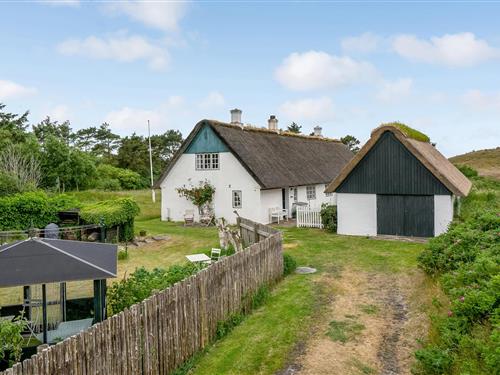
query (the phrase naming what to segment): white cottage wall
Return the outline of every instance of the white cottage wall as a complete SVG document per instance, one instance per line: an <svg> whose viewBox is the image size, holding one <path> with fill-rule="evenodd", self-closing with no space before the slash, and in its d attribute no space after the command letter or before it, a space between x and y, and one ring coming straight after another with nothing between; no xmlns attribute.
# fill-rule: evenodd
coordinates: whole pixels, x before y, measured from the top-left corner
<svg viewBox="0 0 500 375"><path fill-rule="evenodd" d="M224 152L219 154L219 170L195 170L195 154L182 154L161 184L162 197L161 216L162 220L183 221L186 209L195 209L195 220L199 220L197 208L188 200L179 196L176 189L185 185L198 185L200 181L208 181L216 188L213 204L216 217L223 217L231 223L236 223L236 216L233 211L235 210L242 216L257 221L261 221L261 203L260 186L235 157L231 152ZM242 208L233 208L232 195L232 190L240 190L242 194Z"/></svg>
<svg viewBox="0 0 500 375"><path fill-rule="evenodd" d="M275 207L282 208L282 189L271 189L267 190L261 190L260 215L260 222L265 224L270 223L270 209Z"/></svg>
<svg viewBox="0 0 500 375"><path fill-rule="evenodd" d="M435 237L447 231L449 225L453 219L453 199L452 195L434 195L434 227Z"/></svg>
<svg viewBox="0 0 500 375"><path fill-rule="evenodd" d="M311 208L320 208L323 203L336 204L336 192L330 195L326 195L324 192L326 185L324 184L315 184L316 195L316 199L310 200L307 199L307 186L298 186L298 201L308 203Z"/></svg>
<svg viewBox="0 0 500 375"><path fill-rule="evenodd" d="M338 223L337 234L355 235L360 235L377 236L377 199L376 194L361 194L337 193L337 207Z"/></svg>

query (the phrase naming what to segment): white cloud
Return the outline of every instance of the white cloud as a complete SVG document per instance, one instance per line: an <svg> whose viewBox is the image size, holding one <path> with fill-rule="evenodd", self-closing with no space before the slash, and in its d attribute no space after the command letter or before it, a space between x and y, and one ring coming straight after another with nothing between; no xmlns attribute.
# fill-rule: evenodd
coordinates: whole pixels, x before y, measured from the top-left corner
<svg viewBox="0 0 500 375"><path fill-rule="evenodd" d="M479 90L475 89L467 92L462 96L462 102L469 107L476 110L500 110L500 92L494 93L485 93Z"/></svg>
<svg viewBox="0 0 500 375"><path fill-rule="evenodd" d="M465 32L456 34L447 34L441 37L432 37L430 41L419 39L413 35L400 35L395 37L392 44L393 49L401 56L411 61L435 64L439 64L452 67L461 67L472 66L491 59L500 58L500 50L490 46L485 40L478 39L473 33Z"/></svg>
<svg viewBox="0 0 500 375"><path fill-rule="evenodd" d="M120 134L127 134L133 131L139 134L145 134L147 124L147 120L150 120L152 132L164 132L170 126L174 126L179 127L178 120L185 121L192 112L193 105L188 105L184 97L175 95L171 95L163 102L152 109L136 108L126 106L110 112L104 117L104 121L109 123L114 130Z"/></svg>
<svg viewBox="0 0 500 375"><path fill-rule="evenodd" d="M70 110L68 106L64 105L57 105L49 111L48 115L50 118L59 122L63 122L70 119Z"/></svg>
<svg viewBox="0 0 500 375"><path fill-rule="evenodd" d="M125 0L108 5L107 8L110 12L120 14L125 14L134 20L142 23L147 26L165 31L174 31L178 29L178 23L185 15L187 8L187 2L183 1L129 1Z"/></svg>
<svg viewBox="0 0 500 375"><path fill-rule="evenodd" d="M199 105L201 109L207 110L211 109L215 107L220 107L224 105L225 101L224 97L220 92L216 91L211 91L206 97L202 99Z"/></svg>
<svg viewBox="0 0 500 375"><path fill-rule="evenodd" d="M379 36L369 32L366 32L358 36L347 37L341 40L341 46L344 51L350 53L367 53L374 52L379 46L382 40Z"/></svg>
<svg viewBox="0 0 500 375"><path fill-rule="evenodd" d="M58 51L63 54L69 56L81 56L96 59L113 60L121 62L130 62L140 60L145 60L152 69L159 70L165 69L168 65L169 57L167 50L162 45L153 43L140 36L132 35L130 36L119 33L102 38L94 36L90 36L84 39L69 39L61 43L57 47Z"/></svg>
<svg viewBox="0 0 500 375"><path fill-rule="evenodd" d="M133 131L140 133L145 133L140 129L147 130L147 122L149 119L151 123L158 124L163 123L162 114L157 110L148 110L128 107L124 107L118 110L112 111L106 115L104 121L110 124L112 128L120 133Z"/></svg>
<svg viewBox="0 0 500 375"><path fill-rule="evenodd" d="M287 57L277 69L275 73L276 79L284 86L293 90L309 90L334 88L372 79L376 74L376 69L369 63L356 61L348 57L339 57L320 51L309 51L304 53L293 53Z"/></svg>
<svg viewBox="0 0 500 375"><path fill-rule="evenodd" d="M279 109L279 112L292 121L303 120L307 120L316 121L332 119L334 110L332 100L328 97L321 97L319 98L309 98L292 101L288 101L282 104Z"/></svg>
<svg viewBox="0 0 500 375"><path fill-rule="evenodd" d="M387 81L383 82L381 87L379 91L376 95L376 98L381 101L386 102L398 101L399 100L410 95L412 90L413 84L413 80L410 78L403 78L393 81Z"/></svg>
<svg viewBox="0 0 500 375"><path fill-rule="evenodd" d="M32 87L27 87L12 81L4 80L0 80L0 100L16 98L28 96L36 93L36 89Z"/></svg>

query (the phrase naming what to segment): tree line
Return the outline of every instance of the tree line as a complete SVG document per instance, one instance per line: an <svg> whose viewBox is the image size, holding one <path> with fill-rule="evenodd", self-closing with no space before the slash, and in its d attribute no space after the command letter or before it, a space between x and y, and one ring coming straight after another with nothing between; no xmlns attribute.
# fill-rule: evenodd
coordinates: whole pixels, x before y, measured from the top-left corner
<svg viewBox="0 0 500 375"><path fill-rule="evenodd" d="M77 130L73 130L69 121L59 122L48 117L36 124L30 124L28 117L29 112L18 114L7 112L5 104L0 103L0 195L40 189L62 192L64 191L94 188L111 189L124 189L143 188L149 186L149 153L148 138L135 134L123 137L112 132L108 123ZM151 142L154 179L158 178L182 142L182 134L176 130L168 130L164 133L152 135Z"/></svg>

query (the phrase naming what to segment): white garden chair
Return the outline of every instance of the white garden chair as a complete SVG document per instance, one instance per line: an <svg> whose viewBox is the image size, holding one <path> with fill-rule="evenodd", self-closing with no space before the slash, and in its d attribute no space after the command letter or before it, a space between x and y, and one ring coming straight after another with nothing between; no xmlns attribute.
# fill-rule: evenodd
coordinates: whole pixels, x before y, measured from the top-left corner
<svg viewBox="0 0 500 375"><path fill-rule="evenodd" d="M278 225L283 218L286 220L288 219L288 211L285 209L284 209L277 207L273 207L271 208L270 209L270 222L273 223L275 218L277 220Z"/></svg>
<svg viewBox="0 0 500 375"><path fill-rule="evenodd" d="M189 209L185 211L184 218L184 226L193 225L194 223L194 211L193 209Z"/></svg>

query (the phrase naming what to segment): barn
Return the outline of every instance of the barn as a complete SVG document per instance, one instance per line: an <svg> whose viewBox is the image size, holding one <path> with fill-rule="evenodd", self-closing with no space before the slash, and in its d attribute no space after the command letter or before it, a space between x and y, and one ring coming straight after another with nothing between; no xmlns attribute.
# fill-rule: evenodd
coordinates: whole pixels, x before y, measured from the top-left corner
<svg viewBox="0 0 500 375"><path fill-rule="evenodd" d="M326 188L325 193L337 193L338 233L350 235L389 235L423 237L432 237L445 232L454 215L455 201L467 195L471 188L471 182L446 158L440 153L425 134L399 123L383 124L372 131L370 139L332 182Z"/></svg>

